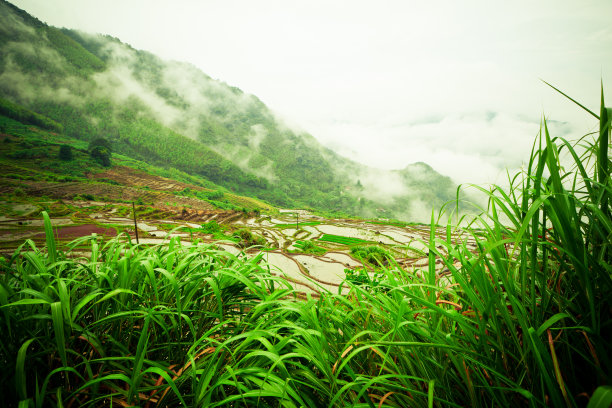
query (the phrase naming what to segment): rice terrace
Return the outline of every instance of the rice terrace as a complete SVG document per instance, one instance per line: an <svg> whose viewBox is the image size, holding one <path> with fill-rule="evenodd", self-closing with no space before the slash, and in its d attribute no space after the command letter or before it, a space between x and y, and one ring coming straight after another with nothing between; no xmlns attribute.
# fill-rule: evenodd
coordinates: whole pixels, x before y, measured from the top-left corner
<svg viewBox="0 0 612 408"><path fill-rule="evenodd" d="M303 131L292 129L257 98L201 72L195 65L163 60L149 52L136 50L117 38L50 26L5 0L0 0L0 269L0 407L371 407L612 407L612 193L610 133L612 109L606 106L604 87L590 101L578 101L546 82L540 85L589 118L592 133L556 134L560 121L543 118L521 171L510 172L502 185L458 184L422 161L397 170L375 169L339 155ZM445 119L430 118L414 126L431 127Z"/></svg>

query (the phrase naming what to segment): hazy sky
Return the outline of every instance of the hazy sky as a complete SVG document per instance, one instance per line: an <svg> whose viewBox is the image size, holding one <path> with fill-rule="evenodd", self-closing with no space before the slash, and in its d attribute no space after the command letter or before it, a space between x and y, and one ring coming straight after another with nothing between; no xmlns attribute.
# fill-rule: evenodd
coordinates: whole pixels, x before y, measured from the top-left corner
<svg viewBox="0 0 612 408"><path fill-rule="evenodd" d="M444 1L380 0L375 1L207 0L16 0L12 2L48 24L115 36L139 49L146 49L164 58L191 62L211 76L255 95L289 122L313 134L323 144L355 160L382 168L401 168L414 161L424 161L459 182L503 182L506 167L517 168L526 160L543 114L552 120L553 134L576 138L594 128L594 120L541 82L540 78L552 83L591 108L598 110L600 78L612 102L612 0L497 1L493 0Z"/></svg>

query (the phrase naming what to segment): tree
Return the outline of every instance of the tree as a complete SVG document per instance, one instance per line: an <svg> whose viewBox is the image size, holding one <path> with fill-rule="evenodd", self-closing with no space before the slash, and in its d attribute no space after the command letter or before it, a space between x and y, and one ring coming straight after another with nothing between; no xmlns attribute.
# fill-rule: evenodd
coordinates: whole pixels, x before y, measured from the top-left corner
<svg viewBox="0 0 612 408"><path fill-rule="evenodd" d="M70 161L74 158L73 157L72 149L70 145L61 145L59 150L59 154L58 156L60 160L66 161Z"/></svg>
<svg viewBox="0 0 612 408"><path fill-rule="evenodd" d="M103 147L110 153L108 154L112 153L112 147L110 141L107 139L102 137L98 137L90 141L88 148L90 154L92 150L97 147Z"/></svg>
<svg viewBox="0 0 612 408"><path fill-rule="evenodd" d="M109 167L111 164L111 160L112 150L110 142L107 139L99 137L92 140L89 144L89 149L90 156L100 164L105 167Z"/></svg>
<svg viewBox="0 0 612 408"><path fill-rule="evenodd" d="M105 147L101 146L95 146L90 152L91 157L100 164L105 167L109 167L111 164L111 153Z"/></svg>

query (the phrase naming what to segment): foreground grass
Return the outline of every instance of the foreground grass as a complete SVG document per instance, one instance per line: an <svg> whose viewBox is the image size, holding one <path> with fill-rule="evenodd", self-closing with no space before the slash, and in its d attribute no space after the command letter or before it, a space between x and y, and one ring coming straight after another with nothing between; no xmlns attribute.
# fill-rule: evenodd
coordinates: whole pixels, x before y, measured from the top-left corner
<svg viewBox="0 0 612 408"><path fill-rule="evenodd" d="M581 141L586 153L580 156L571 143L550 137L545 123L526 172L513 178L510 193L498 188L489 191L489 207L464 230L476 240L478 249L475 253L454 236L450 223L445 237L435 236L433 219L429 245L430 269L414 274L394 268L379 273L376 284L350 284L348 296L324 292L319 299L297 300L293 289L281 278L271 276L259 258L238 258L204 243L187 248L174 239L167 247L142 247L118 240L103 243L93 236L77 240L71 246L91 253L75 261L69 251L57 251L49 223L46 248L41 250L28 241L2 267L0 278L0 366L0 389L8 406L277 406L290 407L348 406L365 407L498 406L575 406L599 403L609 406L612 365L612 308L610 192L608 146L610 121L602 100L600 133L591 144ZM564 172L559 163L559 152L564 150L574 159L575 168ZM441 280L434 270L435 258L443 259L449 278Z"/></svg>

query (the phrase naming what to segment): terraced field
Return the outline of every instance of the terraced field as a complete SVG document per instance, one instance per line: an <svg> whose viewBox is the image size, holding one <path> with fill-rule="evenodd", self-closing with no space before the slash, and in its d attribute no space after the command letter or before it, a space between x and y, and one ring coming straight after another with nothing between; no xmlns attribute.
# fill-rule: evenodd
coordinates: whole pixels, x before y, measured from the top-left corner
<svg viewBox="0 0 612 408"><path fill-rule="evenodd" d="M321 287L337 292L343 292L342 282L346 279L346 270L364 270L373 272L378 265L358 256L359 250L376 247L388 254L394 266L419 273L429 262L423 241L429 241L429 227L377 224L355 220L323 218L304 211L299 212L300 222L296 222L296 210L284 210L272 215L257 216L234 211L179 209L141 205L136 207L138 242L143 245L166 245L174 238L188 244L193 241L216 242L221 249L233 255L252 257L264 250L263 260L269 264L271 273L285 276L301 290L316 295ZM44 245L43 225L38 213L44 209L50 210L57 238L61 243L66 244L78 237L94 233L106 240L114 238L137 240L132 208L129 204L83 201L58 200L27 203L0 202L4 215L0 219L0 250L5 257L28 238L40 245ZM444 275L440 259L436 266L440 276ZM213 233L207 229L209 225L218 226L218 231ZM455 235L452 239L461 240L461 235Z"/></svg>

